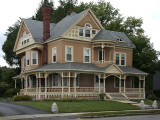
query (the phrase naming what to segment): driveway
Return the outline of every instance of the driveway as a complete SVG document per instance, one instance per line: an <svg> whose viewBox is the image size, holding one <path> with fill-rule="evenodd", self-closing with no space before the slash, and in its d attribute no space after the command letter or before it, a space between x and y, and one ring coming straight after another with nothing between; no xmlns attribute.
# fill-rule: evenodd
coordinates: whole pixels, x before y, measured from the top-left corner
<svg viewBox="0 0 160 120"><path fill-rule="evenodd" d="M44 111L32 108L33 107L29 107L22 105L16 104L4 102L0 102L0 113L5 116L19 115L34 114L44 114L48 112Z"/></svg>

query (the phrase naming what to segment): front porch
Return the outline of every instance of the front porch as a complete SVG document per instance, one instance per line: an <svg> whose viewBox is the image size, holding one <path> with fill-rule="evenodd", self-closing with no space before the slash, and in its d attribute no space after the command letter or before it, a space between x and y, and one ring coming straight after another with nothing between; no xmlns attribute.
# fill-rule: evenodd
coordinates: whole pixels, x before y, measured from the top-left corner
<svg viewBox="0 0 160 120"><path fill-rule="evenodd" d="M67 71L69 72L47 72L49 73L44 72L32 73L25 76L24 75L22 80L21 78L22 85L22 89L21 89L19 94L30 95L34 97L35 99L48 98L52 98L50 97L57 98L67 97L88 98L93 98L97 99L99 94L102 93L106 93L106 99L113 99L110 94L121 94L127 98L132 99L144 99L145 97L145 76L139 76L127 75L100 73L87 73L73 72Z"/></svg>

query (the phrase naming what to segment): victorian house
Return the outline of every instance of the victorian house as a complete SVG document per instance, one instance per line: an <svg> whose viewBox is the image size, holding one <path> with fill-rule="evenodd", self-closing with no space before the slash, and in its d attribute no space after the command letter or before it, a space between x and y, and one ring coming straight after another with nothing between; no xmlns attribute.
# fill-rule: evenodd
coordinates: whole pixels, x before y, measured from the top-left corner
<svg viewBox="0 0 160 120"><path fill-rule="evenodd" d="M74 12L64 18L59 22L55 24L50 22L50 16L51 8L47 6L42 8L43 16L43 21L40 21L28 19L22 19L18 35L15 43L14 50L21 59L21 74L13 78L16 82L17 79L21 79L21 85L22 87L19 94L31 95L37 99L43 98L58 97L74 97L93 98L97 98L100 93L106 93L106 99L140 99L145 98L145 78L147 73L132 67L132 58L133 50L135 46L127 36L123 32L119 32L107 30L105 30L99 21L94 14L90 8L78 14Z"/></svg>

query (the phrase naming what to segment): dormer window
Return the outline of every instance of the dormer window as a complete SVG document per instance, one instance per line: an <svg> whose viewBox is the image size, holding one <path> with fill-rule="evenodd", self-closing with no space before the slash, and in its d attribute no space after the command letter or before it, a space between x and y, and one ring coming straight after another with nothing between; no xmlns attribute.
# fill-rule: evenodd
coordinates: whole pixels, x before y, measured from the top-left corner
<svg viewBox="0 0 160 120"><path fill-rule="evenodd" d="M29 34L26 34L26 31L24 31L23 34L22 38L21 36L22 45L27 44L25 43L29 42Z"/></svg>
<svg viewBox="0 0 160 120"><path fill-rule="evenodd" d="M91 35L90 36L91 32L91 27L92 29L91 24L87 23L85 25L85 37L90 37Z"/></svg>
<svg viewBox="0 0 160 120"><path fill-rule="evenodd" d="M96 30L92 30L92 34L96 34Z"/></svg>
<svg viewBox="0 0 160 120"><path fill-rule="evenodd" d="M123 42L125 41L121 38L117 38L117 41L119 42Z"/></svg>
<svg viewBox="0 0 160 120"><path fill-rule="evenodd" d="M85 30L85 37L90 37L90 30Z"/></svg>
<svg viewBox="0 0 160 120"><path fill-rule="evenodd" d="M91 28L91 26L88 22L87 24L85 24L86 29L87 28Z"/></svg>

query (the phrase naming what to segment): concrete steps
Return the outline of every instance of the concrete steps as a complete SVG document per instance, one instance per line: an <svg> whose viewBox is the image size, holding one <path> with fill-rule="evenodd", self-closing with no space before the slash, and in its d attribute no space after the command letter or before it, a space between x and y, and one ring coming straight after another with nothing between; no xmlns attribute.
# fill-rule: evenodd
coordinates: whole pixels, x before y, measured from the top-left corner
<svg viewBox="0 0 160 120"><path fill-rule="evenodd" d="M120 93L108 93L112 100L128 100L128 98L122 94Z"/></svg>

